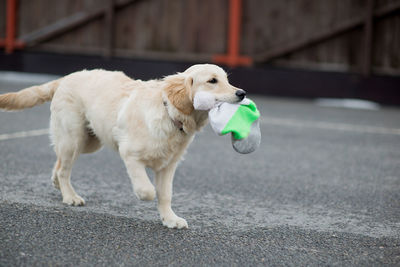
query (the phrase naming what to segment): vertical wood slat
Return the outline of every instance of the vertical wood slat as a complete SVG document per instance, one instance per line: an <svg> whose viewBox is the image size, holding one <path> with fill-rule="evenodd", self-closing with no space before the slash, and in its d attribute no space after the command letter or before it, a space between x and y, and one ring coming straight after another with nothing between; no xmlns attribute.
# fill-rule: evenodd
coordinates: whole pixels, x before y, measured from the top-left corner
<svg viewBox="0 0 400 267"><path fill-rule="evenodd" d="M373 16L374 0L368 0L366 9L364 25L364 40L363 61L362 72L365 76L369 76L371 73L372 53L373 31Z"/></svg>
<svg viewBox="0 0 400 267"><path fill-rule="evenodd" d="M112 57L114 53L114 23L115 15L114 17L115 5L114 0L107 0L107 8L105 16L105 30L104 41L105 47L104 52L104 56L108 58Z"/></svg>

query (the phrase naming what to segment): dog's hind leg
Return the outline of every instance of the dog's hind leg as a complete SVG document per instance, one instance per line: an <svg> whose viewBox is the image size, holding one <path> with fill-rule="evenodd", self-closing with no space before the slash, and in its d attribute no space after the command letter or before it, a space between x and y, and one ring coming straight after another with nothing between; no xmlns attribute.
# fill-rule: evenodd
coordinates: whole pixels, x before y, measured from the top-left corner
<svg viewBox="0 0 400 267"><path fill-rule="evenodd" d="M51 178L53 185L56 189L60 190L59 182L57 174L57 172L59 169L61 165L60 159L59 161L58 159L55 164L52 172L52 176Z"/></svg>
<svg viewBox="0 0 400 267"><path fill-rule="evenodd" d="M84 145L83 144L83 149L82 153L92 153L96 151L102 147L102 143L98 140L96 136L91 135L87 134ZM56 189L60 190L60 186L58 176L58 170L59 170L61 166L61 162L58 158L57 160L52 171L52 176L51 178L53 185Z"/></svg>
<svg viewBox="0 0 400 267"><path fill-rule="evenodd" d="M75 114L69 111L68 115L55 112L51 114L51 121L50 126L54 147L57 157L57 161L54 167L52 176L53 184L56 188L59 188L62 194L63 202L69 205L80 206L85 204L84 199L79 196L72 187L70 179L73 164L79 155L83 150L85 143L86 135L84 124L85 122L79 114Z"/></svg>
<svg viewBox="0 0 400 267"><path fill-rule="evenodd" d="M70 178L73 164L78 155L77 151L69 150L63 150L58 153L58 160L60 163L59 169L56 172L56 176L58 180L58 184L62 194L63 199L63 203L70 205L76 206L80 206L85 204L84 199L77 194L71 185Z"/></svg>

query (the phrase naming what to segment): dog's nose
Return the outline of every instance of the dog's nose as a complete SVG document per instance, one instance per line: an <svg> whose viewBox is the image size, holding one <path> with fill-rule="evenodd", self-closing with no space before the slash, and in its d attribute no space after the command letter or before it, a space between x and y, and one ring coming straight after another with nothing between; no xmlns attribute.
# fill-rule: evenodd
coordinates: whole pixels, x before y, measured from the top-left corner
<svg viewBox="0 0 400 267"><path fill-rule="evenodd" d="M246 91L245 91L241 89L240 89L238 90L237 90L235 94L236 94L237 97L241 100L243 100L246 95Z"/></svg>

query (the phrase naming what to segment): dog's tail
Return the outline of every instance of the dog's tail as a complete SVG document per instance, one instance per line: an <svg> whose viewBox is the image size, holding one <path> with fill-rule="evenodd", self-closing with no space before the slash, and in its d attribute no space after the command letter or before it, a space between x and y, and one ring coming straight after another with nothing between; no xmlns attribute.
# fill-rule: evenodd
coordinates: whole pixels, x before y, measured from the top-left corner
<svg viewBox="0 0 400 267"><path fill-rule="evenodd" d="M19 110L36 106L52 100L54 94L61 80L62 79L58 79L38 86L34 86L21 90L17 92L2 94L0 96L0 109L11 110Z"/></svg>

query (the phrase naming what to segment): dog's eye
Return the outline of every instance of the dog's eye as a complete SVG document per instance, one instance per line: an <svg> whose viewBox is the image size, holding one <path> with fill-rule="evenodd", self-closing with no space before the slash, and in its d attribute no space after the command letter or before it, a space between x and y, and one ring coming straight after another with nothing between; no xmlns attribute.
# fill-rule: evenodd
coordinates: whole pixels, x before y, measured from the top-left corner
<svg viewBox="0 0 400 267"><path fill-rule="evenodd" d="M209 80L208 83L214 84L218 82L219 81L215 78L213 78Z"/></svg>

